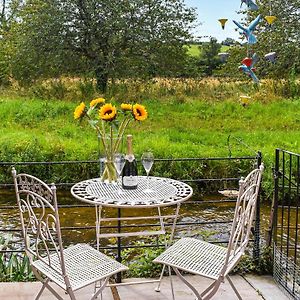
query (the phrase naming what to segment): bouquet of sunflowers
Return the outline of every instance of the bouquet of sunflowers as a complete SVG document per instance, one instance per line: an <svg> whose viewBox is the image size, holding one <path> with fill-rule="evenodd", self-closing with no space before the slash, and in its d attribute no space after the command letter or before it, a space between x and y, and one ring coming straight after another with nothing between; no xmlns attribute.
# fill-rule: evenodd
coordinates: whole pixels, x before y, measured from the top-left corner
<svg viewBox="0 0 300 300"><path fill-rule="evenodd" d="M116 171L114 165L114 156L119 150L122 139L123 136L127 127L132 120L139 121L143 121L147 119L148 115L146 108L143 105L139 104L122 103L119 109L111 103L106 103L105 98L98 98L91 101L88 108L84 102L82 102L75 108L74 115L74 120L80 120L86 117L90 125L95 129L102 144L106 156L105 163L105 167L101 180L111 182L116 181L117 177Z"/></svg>

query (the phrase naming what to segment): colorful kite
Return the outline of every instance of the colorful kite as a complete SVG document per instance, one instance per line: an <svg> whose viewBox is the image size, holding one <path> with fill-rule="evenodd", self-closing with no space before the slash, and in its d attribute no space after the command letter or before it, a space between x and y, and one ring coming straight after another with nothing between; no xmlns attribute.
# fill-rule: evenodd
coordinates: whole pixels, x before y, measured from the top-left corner
<svg viewBox="0 0 300 300"><path fill-rule="evenodd" d="M226 62L228 58L229 54L230 53L223 52L222 53L218 53L218 55L222 63Z"/></svg>
<svg viewBox="0 0 300 300"><path fill-rule="evenodd" d="M258 10L258 7L256 3L252 0L241 0L241 8L244 2L247 6L248 8L249 9L254 11Z"/></svg>
<svg viewBox="0 0 300 300"><path fill-rule="evenodd" d="M272 49L272 36L270 33L269 37L270 41L269 42L270 48L270 52L268 53L264 56L266 60L272 63L275 63L276 61L276 52L273 52ZM269 0L270 9L269 10L269 15L268 15L264 17L268 24L269 29L272 29L272 24L274 23L277 18L276 16L272 15L272 2L273 1Z"/></svg>
<svg viewBox="0 0 300 300"><path fill-rule="evenodd" d="M233 21L236 25L238 27L242 30L242 35L243 33L246 37L249 45L250 44L255 44L257 41L256 37L253 34L253 33L261 18L261 15L258 15L250 24L248 27L245 27L241 25L241 24L234 20Z"/></svg>
<svg viewBox="0 0 300 300"><path fill-rule="evenodd" d="M242 65L239 66L239 70L244 72L247 75L252 78L252 79L255 83L259 83L259 79L257 77L254 72L255 70L254 65L258 60L258 58L255 52L252 57L252 58L247 57L242 61Z"/></svg>
<svg viewBox="0 0 300 300"><path fill-rule="evenodd" d="M225 25L228 20L229 19L222 18L224 19L220 19L218 20L221 24L223 31L225 29Z"/></svg>
<svg viewBox="0 0 300 300"><path fill-rule="evenodd" d="M276 62L276 52L271 52L269 53L268 53L264 56L267 61L274 63Z"/></svg>
<svg viewBox="0 0 300 300"><path fill-rule="evenodd" d="M277 18L276 16L268 15L269 16L265 16L265 18L269 26L271 26Z"/></svg>
<svg viewBox="0 0 300 300"><path fill-rule="evenodd" d="M241 104L245 107L245 106L249 105L250 101L251 101L251 97L249 96L244 95L240 95L240 100Z"/></svg>

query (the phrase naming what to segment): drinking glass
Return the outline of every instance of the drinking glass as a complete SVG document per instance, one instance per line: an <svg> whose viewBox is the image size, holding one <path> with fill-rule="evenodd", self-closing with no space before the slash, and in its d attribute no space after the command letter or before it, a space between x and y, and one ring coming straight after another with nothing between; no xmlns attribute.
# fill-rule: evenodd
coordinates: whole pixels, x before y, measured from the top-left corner
<svg viewBox="0 0 300 300"><path fill-rule="evenodd" d="M144 168L147 174L147 189L143 191L146 193L154 192L153 191L153 190L149 188L149 174L154 162L154 157L152 152L148 151L146 152L144 152L141 158L141 161Z"/></svg>
<svg viewBox="0 0 300 300"><path fill-rule="evenodd" d="M125 193L121 190L120 183L120 177L123 169L125 165L125 158L124 154L118 153L117 152L114 156L114 164L118 177L118 182L117 180L118 188L118 193L119 195Z"/></svg>

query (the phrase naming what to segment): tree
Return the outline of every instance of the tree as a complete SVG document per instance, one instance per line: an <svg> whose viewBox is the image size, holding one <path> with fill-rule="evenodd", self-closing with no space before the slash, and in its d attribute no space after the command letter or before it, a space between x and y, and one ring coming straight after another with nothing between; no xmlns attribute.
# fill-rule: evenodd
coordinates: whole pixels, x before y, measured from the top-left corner
<svg viewBox="0 0 300 300"><path fill-rule="evenodd" d="M1 0L0 3L0 84L4 85L5 84L9 84L9 79L11 74L10 67L10 63L12 52L13 47L11 36L11 32L12 28L15 24L17 15L22 5L22 0Z"/></svg>
<svg viewBox="0 0 300 300"><path fill-rule="evenodd" d="M49 1L39 0L28 0L20 17L17 52L14 62L20 67L15 69L15 76L19 79L31 77L36 79L40 76L53 76L64 73L92 73L96 77L98 90L105 92L109 78L124 76L132 76L166 74L168 69L174 72L180 69L184 59L186 50L181 46L191 37L189 33L196 18L194 9L186 8L183 0L53 0Z"/></svg>
<svg viewBox="0 0 300 300"><path fill-rule="evenodd" d="M22 5L23 1L21 0L1 0L0 3L0 28L1 32L8 32L18 13Z"/></svg>
<svg viewBox="0 0 300 300"><path fill-rule="evenodd" d="M210 76L213 74L213 70L220 66L221 62L218 56L218 54L222 46L218 43L216 38L211 37L209 42L205 43L203 43L201 47L200 45L201 51L199 65L201 67L202 71L206 76Z"/></svg>
<svg viewBox="0 0 300 300"><path fill-rule="evenodd" d="M227 37L224 41L223 40L221 44L223 45L230 46L235 44L236 42L233 38Z"/></svg>
<svg viewBox="0 0 300 300"><path fill-rule="evenodd" d="M275 51L277 54L277 63L265 66L264 67L269 74L274 77L287 77L295 69L299 74L300 70L300 50L299 46L300 42L300 34L299 30L300 26L300 0L285 1L279 0L273 0L271 9L270 7L270 1L262 0L259 2L260 6L260 12L263 16L272 14L276 16L277 18L271 27L267 26L267 22L262 22L261 31L259 35L259 42L257 46L257 50L261 55L262 58L266 53Z"/></svg>

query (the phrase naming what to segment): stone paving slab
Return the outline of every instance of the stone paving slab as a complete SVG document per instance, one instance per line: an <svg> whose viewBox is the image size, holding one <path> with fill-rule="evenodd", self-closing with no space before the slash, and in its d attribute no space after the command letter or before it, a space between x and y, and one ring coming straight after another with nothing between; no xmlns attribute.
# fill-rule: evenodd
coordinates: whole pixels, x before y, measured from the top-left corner
<svg viewBox="0 0 300 300"><path fill-rule="evenodd" d="M245 279L257 290L261 293L262 297L266 300L287 300L291 299L277 286L274 280L271 276L259 276L248 274L246 276L245 274Z"/></svg>
<svg viewBox="0 0 300 300"><path fill-rule="evenodd" d="M170 300L172 299L168 277L163 279L160 292L155 291L156 284L152 283L148 284L142 284L117 287L121 300ZM31 283L0 283L0 300L33 300L41 287L41 283L37 282ZM237 289L239 290L243 300L260 300L264 299L260 294L249 282L239 275L235 275L231 277ZM173 280L175 291L176 300L193 300L196 298L191 291L175 276L173 276ZM236 300L237 298L228 282L223 283L217 293L213 298L215 300ZM201 277L191 275L185 277L201 291L205 289L210 284L211 280ZM82 300L89 300L93 291L93 286L88 286L76 292L77 299ZM103 293L103 300L113 300L110 288L106 288ZM50 292L45 291L40 299L43 300L52 300L56 299ZM64 299L70 299L63 291L58 288L56 289Z"/></svg>

